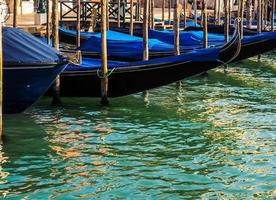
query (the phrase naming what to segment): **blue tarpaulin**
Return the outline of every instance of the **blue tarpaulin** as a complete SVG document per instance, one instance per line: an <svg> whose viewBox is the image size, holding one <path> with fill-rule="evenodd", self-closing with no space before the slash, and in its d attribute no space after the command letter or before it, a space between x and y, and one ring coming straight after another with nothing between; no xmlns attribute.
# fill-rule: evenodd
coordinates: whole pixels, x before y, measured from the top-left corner
<svg viewBox="0 0 276 200"><path fill-rule="evenodd" d="M58 51L57 51L40 40L28 33L27 33L20 29L16 28L4 27L3 30L3 60L4 64L23 64L21 65L28 64L43 64L58 63L63 60Z"/></svg>
<svg viewBox="0 0 276 200"><path fill-rule="evenodd" d="M181 31L180 34L180 45L182 46L199 45L203 45L203 31ZM163 31L155 30L149 30L149 36L150 38L154 38L166 43L170 44L174 44L174 32L170 30L161 30ZM222 44L226 41L225 40L223 35L215 34L210 34L209 32L208 37L208 41L209 45L217 45Z"/></svg>

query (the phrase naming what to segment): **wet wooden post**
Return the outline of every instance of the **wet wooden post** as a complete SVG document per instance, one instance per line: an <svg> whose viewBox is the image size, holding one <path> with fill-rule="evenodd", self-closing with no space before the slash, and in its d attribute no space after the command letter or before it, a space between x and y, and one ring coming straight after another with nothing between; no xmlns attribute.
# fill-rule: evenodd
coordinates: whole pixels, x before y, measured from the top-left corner
<svg viewBox="0 0 276 200"><path fill-rule="evenodd" d="M204 48L208 48L208 15L207 11L206 0L203 0L202 3L203 19L202 17L203 23L203 27L204 33L203 31L204 36L203 39L204 37L203 46Z"/></svg>
<svg viewBox="0 0 276 200"><path fill-rule="evenodd" d="M183 0L183 16L184 30L187 26L187 22L186 24L187 20L187 13L186 12L187 4L186 0Z"/></svg>
<svg viewBox="0 0 276 200"><path fill-rule="evenodd" d="M108 104L107 91L108 93L108 79L106 76L108 72L107 63L107 38L106 34L107 22L106 17L107 19L107 0L101 0L101 55L102 63L101 67L102 75L103 76L101 79L101 104L106 105Z"/></svg>
<svg viewBox="0 0 276 200"><path fill-rule="evenodd" d="M271 31L274 32L275 30L274 24L275 18L274 19L275 9L275 0L272 0L272 2L271 7L272 5L271 10Z"/></svg>
<svg viewBox="0 0 276 200"><path fill-rule="evenodd" d="M229 4L229 0L224 0L224 4L225 16L224 29L225 41L228 42L229 40L229 12L228 14L229 8L228 9Z"/></svg>
<svg viewBox="0 0 276 200"><path fill-rule="evenodd" d="M0 139L2 138L3 134L3 59L2 42L2 14L0 14L1 19L0 24Z"/></svg>
<svg viewBox="0 0 276 200"><path fill-rule="evenodd" d="M121 0L118 0L118 4L117 17L117 27L120 28L120 24L121 10Z"/></svg>
<svg viewBox="0 0 276 200"><path fill-rule="evenodd" d="M196 28L197 25L197 0L193 0L193 4L194 14L194 24Z"/></svg>
<svg viewBox="0 0 276 200"><path fill-rule="evenodd" d="M81 4L80 0L77 0L77 16L76 31L77 31L76 44L77 47L80 47L80 36L81 28L81 24L80 20L82 19L80 19L81 13L81 7L80 3Z"/></svg>
<svg viewBox="0 0 276 200"><path fill-rule="evenodd" d="M143 11L143 60L147 60L149 59L149 55L148 40L148 27L149 15L148 17L149 9L149 0L144 0Z"/></svg>
<svg viewBox="0 0 276 200"><path fill-rule="evenodd" d="M46 28L47 40L47 44L50 45L51 41L51 26L50 22L51 18L50 3L50 0L47 0L47 17Z"/></svg>
<svg viewBox="0 0 276 200"><path fill-rule="evenodd" d="M253 4L252 0L247 0L246 4L247 10L246 16L247 22L247 28L249 28L250 30L252 23L252 2Z"/></svg>
<svg viewBox="0 0 276 200"><path fill-rule="evenodd" d="M58 50L59 48L59 22L58 5L58 0L53 0L52 3L52 37L53 47ZM57 105L61 104L60 95L60 76L57 76L57 77L53 85L53 98L52 103L56 105Z"/></svg>
<svg viewBox="0 0 276 200"><path fill-rule="evenodd" d="M258 4L257 9L258 9L257 14L258 19L257 28L257 32L260 33L262 32L262 5L261 0L258 0ZM258 61L262 60L261 59L261 55L258 55Z"/></svg>
<svg viewBox="0 0 276 200"><path fill-rule="evenodd" d="M244 20L243 16L244 12L244 0L240 0L239 3L239 9L238 13L239 11L239 16L241 20L241 24L242 24L240 27L241 29L240 30L241 38L243 38L243 25Z"/></svg>
<svg viewBox="0 0 276 200"><path fill-rule="evenodd" d="M218 22L217 22L219 26L221 23L221 0L218 0Z"/></svg>
<svg viewBox="0 0 276 200"><path fill-rule="evenodd" d="M150 27L152 27L150 28L154 30L155 27L154 26L154 0L151 0L150 10L150 14L151 20L150 18L151 25Z"/></svg>
<svg viewBox="0 0 276 200"><path fill-rule="evenodd" d="M257 14L258 12L257 18L258 16L257 31L259 33L263 32L262 31L262 11L260 10L262 10L261 6L262 8L261 0L258 0L258 6L257 10L258 8Z"/></svg>
<svg viewBox="0 0 276 200"><path fill-rule="evenodd" d="M130 23L129 34L132 35L133 35L133 0L130 0Z"/></svg>
<svg viewBox="0 0 276 200"><path fill-rule="evenodd" d="M175 55L180 55L179 39L180 35L179 37L180 31L179 33L180 23L180 11L181 11L180 7L179 0L175 0L174 3L175 3L174 6L174 21L173 25L174 29L174 41Z"/></svg>
<svg viewBox="0 0 276 200"><path fill-rule="evenodd" d="M166 20L165 19L165 0L162 0L162 21Z"/></svg>
<svg viewBox="0 0 276 200"><path fill-rule="evenodd" d="M13 11L13 27L17 27L17 10L18 0L14 0Z"/></svg>
<svg viewBox="0 0 276 200"><path fill-rule="evenodd" d="M143 60L145 61L149 60L149 52L148 41L148 37L149 19L149 0L143 0ZM144 91L143 94L145 103L146 102L148 102L148 98L149 94L148 91Z"/></svg>
<svg viewBox="0 0 276 200"><path fill-rule="evenodd" d="M171 23L171 0L168 0L168 25L172 24Z"/></svg>
<svg viewBox="0 0 276 200"><path fill-rule="evenodd" d="M215 25L217 22L217 10L218 4L218 0L214 0L214 19Z"/></svg>
<svg viewBox="0 0 276 200"><path fill-rule="evenodd" d="M109 0L107 0L106 5L106 29L108 32L109 28Z"/></svg>

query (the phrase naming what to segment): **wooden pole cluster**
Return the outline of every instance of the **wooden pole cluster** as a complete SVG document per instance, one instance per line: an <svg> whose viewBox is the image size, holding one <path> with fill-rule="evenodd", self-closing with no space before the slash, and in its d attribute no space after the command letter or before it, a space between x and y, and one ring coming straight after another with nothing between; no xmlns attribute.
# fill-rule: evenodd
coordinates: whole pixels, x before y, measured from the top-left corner
<svg viewBox="0 0 276 200"><path fill-rule="evenodd" d="M58 0L53 0L52 3L52 33L53 47L58 50L59 48L59 21L58 16L59 18L58 7ZM57 105L60 104L61 104L60 95L60 76L58 76L55 81L53 87L53 98L52 103Z"/></svg>
<svg viewBox="0 0 276 200"><path fill-rule="evenodd" d="M51 17L50 0L47 0L46 5L47 3L46 7L47 5L47 15L46 28L47 40L47 44L50 45L51 39L51 23L50 25Z"/></svg>
<svg viewBox="0 0 276 200"><path fill-rule="evenodd" d="M81 4L80 0L77 0L77 16L76 29L77 33L76 40L76 46L79 47L80 47L80 40L81 24L80 20L81 14Z"/></svg>
<svg viewBox="0 0 276 200"><path fill-rule="evenodd" d="M203 31L204 36L203 39L204 37L203 46L204 48L208 48L208 15L207 11L206 0L203 0L202 3L203 19L202 17L203 23L203 27L204 33Z"/></svg>
<svg viewBox="0 0 276 200"><path fill-rule="evenodd" d="M108 79L106 76L108 72L107 63L107 37L106 33L107 23L107 0L101 0L101 56L102 62L101 66L103 78L102 76L101 81L101 102L103 105L107 105L108 103L107 95L108 89Z"/></svg>
<svg viewBox="0 0 276 200"><path fill-rule="evenodd" d="M275 10L275 0L272 0L271 9L271 31L274 32L275 30L274 26L275 16L274 18Z"/></svg>
<svg viewBox="0 0 276 200"><path fill-rule="evenodd" d="M130 0L130 23L129 34L132 35L133 35L133 27L134 29L133 25L134 26L133 22L134 24L133 19L133 0Z"/></svg>
<svg viewBox="0 0 276 200"><path fill-rule="evenodd" d="M18 0L14 0L13 11L13 27L17 27L17 14Z"/></svg>
<svg viewBox="0 0 276 200"><path fill-rule="evenodd" d="M148 0L144 0L143 13L143 60L148 60L149 58L148 40L148 25L149 17L148 19L149 7L149 2Z"/></svg>
<svg viewBox="0 0 276 200"><path fill-rule="evenodd" d="M174 31L174 41L175 51L175 55L180 55L179 39L180 35L179 37L180 16L181 6L180 8L179 0L175 0L174 9L174 25L173 23Z"/></svg>
<svg viewBox="0 0 276 200"><path fill-rule="evenodd" d="M194 14L194 24L196 28L197 25L197 0L193 0L193 4Z"/></svg>

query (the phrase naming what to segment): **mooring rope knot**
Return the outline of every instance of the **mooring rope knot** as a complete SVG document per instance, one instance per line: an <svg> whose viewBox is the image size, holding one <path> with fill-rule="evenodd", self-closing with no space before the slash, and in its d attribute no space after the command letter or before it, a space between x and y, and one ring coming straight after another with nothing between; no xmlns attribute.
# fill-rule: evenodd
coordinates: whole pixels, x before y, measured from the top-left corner
<svg viewBox="0 0 276 200"><path fill-rule="evenodd" d="M100 79L107 78L110 76L117 67L115 67L110 70L110 71L105 74L104 75L100 69L97 69L97 75Z"/></svg>

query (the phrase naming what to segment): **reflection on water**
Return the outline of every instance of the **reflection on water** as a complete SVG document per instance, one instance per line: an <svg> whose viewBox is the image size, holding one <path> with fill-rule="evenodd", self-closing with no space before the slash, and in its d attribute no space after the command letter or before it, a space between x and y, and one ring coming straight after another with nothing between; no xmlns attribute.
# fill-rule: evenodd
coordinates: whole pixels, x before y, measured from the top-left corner
<svg viewBox="0 0 276 200"><path fill-rule="evenodd" d="M49 99L45 98L23 115L10 116L5 119L5 138L0 147L0 194L7 199L91 199L95 198L112 199L147 199L244 199L275 198L276 192L275 166L276 114L276 66L273 53L263 56L260 64L253 59L231 66L225 72L223 68L214 70L202 76L176 83L144 93L116 99L112 99L110 107L100 107L98 99L80 98L63 99L65 107L58 109L49 107Z"/></svg>

